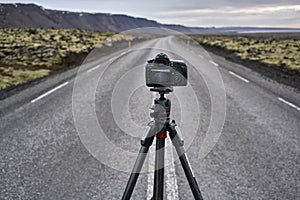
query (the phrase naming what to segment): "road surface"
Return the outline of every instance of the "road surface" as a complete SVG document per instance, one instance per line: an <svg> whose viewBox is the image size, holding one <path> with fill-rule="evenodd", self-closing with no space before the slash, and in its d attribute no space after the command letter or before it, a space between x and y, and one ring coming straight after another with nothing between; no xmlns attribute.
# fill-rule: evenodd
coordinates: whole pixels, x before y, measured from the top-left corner
<svg viewBox="0 0 300 200"><path fill-rule="evenodd" d="M67 72L50 78L0 102L1 113L0 118L0 199L97 199L106 200L121 199L129 174L126 170L131 168L134 163L129 163L126 169L119 171L123 166L119 162L127 157L109 160L108 165L98 160L84 141L84 137L80 131L82 125L74 115L85 114L89 120L91 105L94 105L97 119L109 141L116 146L135 155L139 148L139 139L144 133L129 133L123 130L113 116L112 100L116 86L120 86L125 95L124 86L118 82L129 73L131 87L137 86L131 92L129 102L124 101L124 108L129 108L128 115L139 127L145 126L150 119L148 107L152 104L153 96L147 87L139 85L144 77L143 68L147 59L152 58L163 49L174 59L185 59L184 55L196 58L197 64L190 68L190 83L197 98L200 113L197 132L187 144L187 153L204 199L283 199L290 200L299 199L300 167L299 161L300 105L300 96L299 92L268 79L242 66L230 62L220 57L208 53L200 47L192 44L189 48L185 42L173 37L166 37L141 43L130 48L118 51L87 64L83 70L79 70L76 79ZM192 195L179 162L172 164L171 160L176 160L176 155L166 157L169 163L167 171L166 199L193 199ZM222 115L222 110L226 111L225 121L215 145L205 156L201 150L210 127L209 121L215 114ZM152 179L151 173L144 173L140 177L132 199L146 199L151 197ZM175 94L170 95L173 101L172 115L178 122L192 119L184 119L180 107L180 100L175 95L180 89L175 88ZM223 85L216 86L217 90L224 87L224 94L211 94L209 85L213 86L221 76ZM221 101L225 105L217 110L212 110L213 98ZM193 117L195 100L187 98L184 103L191 106L189 112ZM149 161L145 163L144 170L151 171L153 156L149 156ZM206 75L212 69L218 69L220 74ZM168 155L172 155L172 149L168 149ZM118 115L119 119L122 124L122 116ZM97 127L87 127L93 129L97 131ZM98 148L104 150L102 145Z"/></svg>

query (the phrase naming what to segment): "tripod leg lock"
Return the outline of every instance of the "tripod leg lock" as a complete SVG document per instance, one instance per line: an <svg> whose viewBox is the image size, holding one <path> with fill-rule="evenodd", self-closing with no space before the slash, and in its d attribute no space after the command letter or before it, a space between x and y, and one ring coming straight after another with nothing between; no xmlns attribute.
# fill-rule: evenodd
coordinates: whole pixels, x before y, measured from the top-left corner
<svg viewBox="0 0 300 200"><path fill-rule="evenodd" d="M147 126L145 130L144 136L142 137L141 141L141 145L145 147L150 147L152 144L156 133L156 129L155 124L154 122L150 122Z"/></svg>
<svg viewBox="0 0 300 200"><path fill-rule="evenodd" d="M184 142L181 131L180 130L176 124L174 119L170 124L169 129L169 134L174 146L184 146Z"/></svg>

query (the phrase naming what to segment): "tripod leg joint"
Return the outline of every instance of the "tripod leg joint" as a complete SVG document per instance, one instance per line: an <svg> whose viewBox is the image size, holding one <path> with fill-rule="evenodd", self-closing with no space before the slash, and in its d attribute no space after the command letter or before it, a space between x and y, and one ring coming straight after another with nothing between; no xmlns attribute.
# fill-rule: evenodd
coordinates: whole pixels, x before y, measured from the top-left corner
<svg viewBox="0 0 300 200"><path fill-rule="evenodd" d="M174 146L184 146L184 142L181 131L180 130L176 124L174 119L170 124L169 127L169 134L171 139Z"/></svg>
<svg viewBox="0 0 300 200"><path fill-rule="evenodd" d="M145 130L145 132L141 140L141 145L145 147L150 147L152 145L156 132L156 130L154 122L150 122L147 126Z"/></svg>

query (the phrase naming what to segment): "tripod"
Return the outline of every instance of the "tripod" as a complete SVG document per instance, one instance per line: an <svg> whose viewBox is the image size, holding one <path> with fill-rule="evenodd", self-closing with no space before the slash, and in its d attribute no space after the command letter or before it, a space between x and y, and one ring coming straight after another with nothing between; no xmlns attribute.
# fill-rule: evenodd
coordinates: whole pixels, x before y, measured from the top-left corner
<svg viewBox="0 0 300 200"><path fill-rule="evenodd" d="M130 200L132 194L137 181L139 176L147 154L152 143L156 135L156 154L155 161L154 184L153 196L151 200L164 200L164 154L165 140L167 137L167 132L168 132L176 151L179 158L187 179L195 200L203 200L202 196L189 162L187 157L185 153L184 144L181 133L174 120L170 123L171 100L165 98L165 94L168 94L174 90L172 88L164 87L159 88L153 88L149 90L160 94L160 98L155 99L154 102L153 113L149 114L154 120L149 123L146 128L145 133L141 141L141 147L129 179L125 190L123 194L122 200Z"/></svg>

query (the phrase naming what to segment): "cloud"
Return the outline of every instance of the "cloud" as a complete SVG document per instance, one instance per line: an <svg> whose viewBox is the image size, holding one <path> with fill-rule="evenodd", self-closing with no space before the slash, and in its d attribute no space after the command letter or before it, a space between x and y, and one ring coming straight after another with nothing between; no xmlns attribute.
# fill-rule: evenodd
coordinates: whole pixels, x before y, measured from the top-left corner
<svg viewBox="0 0 300 200"><path fill-rule="evenodd" d="M279 27L296 27L300 28L300 17L295 16L299 16L300 10L300 5L282 5L278 6L269 6L251 7L238 9L231 7L227 7L212 9L211 8L205 9L201 9L181 10L164 12L153 14L153 18L160 18L162 23L183 23L187 24L191 26L256 26ZM189 16L193 16L192 18Z"/></svg>
<svg viewBox="0 0 300 200"><path fill-rule="evenodd" d="M281 6L261 7L254 7L238 9L231 7L224 7L216 9L200 9L182 10L172 11L162 12L156 13L162 16L164 15L166 16L170 15L177 16L185 16L197 14L268 14L276 12L280 12L291 11L291 12L296 11L300 11L300 5L284 5L286 6Z"/></svg>
<svg viewBox="0 0 300 200"><path fill-rule="evenodd" d="M212 9L216 9L229 7L238 9L252 7L260 7L270 6L291 5L298 5L300 4L299 0L267 0L263 1L259 0L237 0L239 1L233 0L216 0L212 1L204 0L184 0L186 1L178 0L165 0L164 3L170 10L180 10L207 9L211 8ZM156 3L155 3L155 5L160 5ZM156 2L156 0L153 1Z"/></svg>
<svg viewBox="0 0 300 200"><path fill-rule="evenodd" d="M300 4L299 0L267 0L263 1L259 0L215 0L211 1L205 0L163 0L165 1L157 0L148 1L134 0L62 0L35 0L34 2L47 8L76 11L97 12L119 14L125 14L138 17L144 17L150 19L156 20L162 23L182 24L189 26L260 26L293 27L300 28ZM33 2L29 0L21 0L17 1L13 0L7 0L6 2L14 3L17 2Z"/></svg>

